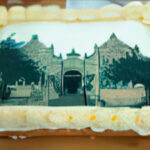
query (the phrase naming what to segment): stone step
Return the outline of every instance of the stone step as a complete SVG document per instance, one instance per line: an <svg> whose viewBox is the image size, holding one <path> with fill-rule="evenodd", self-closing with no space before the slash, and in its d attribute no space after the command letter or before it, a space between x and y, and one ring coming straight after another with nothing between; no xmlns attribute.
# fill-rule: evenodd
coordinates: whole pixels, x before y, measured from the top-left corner
<svg viewBox="0 0 150 150"><path fill-rule="evenodd" d="M48 105L51 106L80 106L85 105L84 96L85 95L70 94L72 95L66 95L62 96L58 99L49 100L49 101Z"/></svg>

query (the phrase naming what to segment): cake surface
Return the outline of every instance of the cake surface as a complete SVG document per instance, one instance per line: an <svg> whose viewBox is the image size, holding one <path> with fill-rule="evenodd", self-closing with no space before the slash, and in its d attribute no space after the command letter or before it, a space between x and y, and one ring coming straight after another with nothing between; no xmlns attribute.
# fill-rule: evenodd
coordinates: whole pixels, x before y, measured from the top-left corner
<svg viewBox="0 0 150 150"><path fill-rule="evenodd" d="M61 9L57 6L51 7L50 6L44 7L37 5L30 6L26 8L22 6L16 6L12 7L8 10L4 7L0 5L0 10L3 15L0 15L0 51L0 135L47 135L59 135L63 134L68 135L108 135L114 132L135 135L139 134L144 136L150 134L150 125L149 116L150 110L149 106L150 102L150 54L149 50L150 30L150 20L149 15L150 9L149 2L145 5L139 2L134 3L130 3L124 7L116 5L110 5L100 9L90 10L71 10Z"/></svg>

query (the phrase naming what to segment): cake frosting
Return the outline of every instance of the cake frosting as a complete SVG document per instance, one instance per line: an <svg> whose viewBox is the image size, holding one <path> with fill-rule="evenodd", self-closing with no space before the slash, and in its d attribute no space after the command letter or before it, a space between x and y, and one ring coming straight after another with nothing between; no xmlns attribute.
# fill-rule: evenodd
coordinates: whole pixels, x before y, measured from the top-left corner
<svg viewBox="0 0 150 150"><path fill-rule="evenodd" d="M89 107L43 107L33 106L35 107L27 106L28 107L24 106L19 107L19 106L10 107L4 106L5 107L0 107L0 131L26 131L38 129L51 129L55 130L60 129L72 129L81 130L86 128L90 128L95 132L102 132L108 129L115 131L121 131L132 130L143 136L148 135L150 135L150 122L149 118L150 112L150 107L143 107L142 109L124 108L111 108Z"/></svg>
<svg viewBox="0 0 150 150"><path fill-rule="evenodd" d="M136 20L148 25L150 24L150 19L149 15L150 11L150 4L146 3L145 5L140 2L131 2L129 3L123 7L114 4L110 5L108 5L99 9L81 9L77 10L65 9L61 9L57 6L45 6L43 7L39 5L33 5L26 8L22 6L13 6L7 10L7 8L3 6L0 6L0 12L1 10L0 19L0 26L5 26L8 24L16 23L20 22L37 21L55 21L76 22L97 21L106 21L129 20Z"/></svg>
<svg viewBox="0 0 150 150"><path fill-rule="evenodd" d="M115 131L125 131L132 130L143 136L150 135L150 107L148 106L141 108L115 107L117 108L97 107L80 106L74 107L59 107L37 106L0 106L0 131L29 131L39 129L49 129L53 130L62 129L71 129L80 130L84 129L89 128L94 132L102 132L109 129ZM30 7L26 8L22 6L14 6L7 10L5 6L0 6L0 30L9 24L13 24L25 22L37 22L41 21L54 22L76 23L87 22L93 22L112 21L116 23L115 21L119 21L123 22L128 19L127 23L132 21L128 21L130 20L134 20L134 23L142 23L150 26L150 4L148 3L145 5L139 2L133 2L123 7L116 5L111 5L95 10L69 10L61 9L57 6L53 7L49 6L45 7L35 5ZM10 26L3 30L4 36L8 34L6 30ZM144 54L148 55L148 51Z"/></svg>

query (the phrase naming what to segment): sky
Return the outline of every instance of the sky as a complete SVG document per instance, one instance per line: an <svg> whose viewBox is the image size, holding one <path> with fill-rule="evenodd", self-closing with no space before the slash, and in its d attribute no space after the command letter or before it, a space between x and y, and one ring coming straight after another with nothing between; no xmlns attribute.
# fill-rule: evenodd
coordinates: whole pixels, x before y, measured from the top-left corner
<svg viewBox="0 0 150 150"><path fill-rule="evenodd" d="M17 42L22 41L26 41L26 42L30 40L32 35L37 34L39 35L39 40L45 44L48 48L53 42L55 50L55 54L58 55L61 53L65 59L67 53L71 52L72 48L75 48L76 52L80 53L82 57L86 53L89 55L93 53L94 51L94 45L96 42L98 46L100 46L109 39L110 35L114 32L120 40L121 40L130 46L134 47L136 43L139 47L142 54L150 57L150 27L144 25L138 22L132 21L115 21L113 22L102 22L80 23L63 23L57 22L49 23L51 22L27 23L23 23L14 25L10 25L4 28L0 33L0 40L6 39L8 36L15 32L17 34L13 37L15 38Z"/></svg>

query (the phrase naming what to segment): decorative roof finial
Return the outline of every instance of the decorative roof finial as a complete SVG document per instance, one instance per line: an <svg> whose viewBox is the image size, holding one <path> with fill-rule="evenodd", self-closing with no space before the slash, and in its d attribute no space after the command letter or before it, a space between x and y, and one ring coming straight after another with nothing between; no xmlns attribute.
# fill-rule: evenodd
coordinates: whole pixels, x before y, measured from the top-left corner
<svg viewBox="0 0 150 150"><path fill-rule="evenodd" d="M112 33L110 37L110 39L117 39L117 37L115 33Z"/></svg>
<svg viewBox="0 0 150 150"><path fill-rule="evenodd" d="M95 50L99 49L98 48L97 44L95 42L94 49Z"/></svg>
<svg viewBox="0 0 150 150"><path fill-rule="evenodd" d="M32 39L35 40L39 39L38 38L38 35L36 34L34 35L32 35Z"/></svg>
<svg viewBox="0 0 150 150"><path fill-rule="evenodd" d="M72 53L68 53L67 56L80 56L80 54L75 52L75 51L74 47L71 52Z"/></svg>
<svg viewBox="0 0 150 150"><path fill-rule="evenodd" d="M72 54L75 54L76 53L74 47L72 50Z"/></svg>
<svg viewBox="0 0 150 150"><path fill-rule="evenodd" d="M138 53L139 53L139 49L138 45L135 45L134 50Z"/></svg>
<svg viewBox="0 0 150 150"><path fill-rule="evenodd" d="M62 53L60 53L59 57L62 59Z"/></svg>
<svg viewBox="0 0 150 150"><path fill-rule="evenodd" d="M52 43L50 49L53 50L54 50L54 45Z"/></svg>
<svg viewBox="0 0 150 150"><path fill-rule="evenodd" d="M84 58L87 58L87 54L86 52Z"/></svg>

